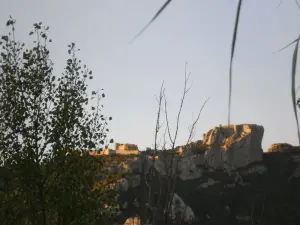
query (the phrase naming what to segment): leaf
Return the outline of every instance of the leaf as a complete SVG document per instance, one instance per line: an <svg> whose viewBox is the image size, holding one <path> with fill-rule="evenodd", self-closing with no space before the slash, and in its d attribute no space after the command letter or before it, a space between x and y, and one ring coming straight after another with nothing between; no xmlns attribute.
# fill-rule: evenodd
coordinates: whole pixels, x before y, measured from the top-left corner
<svg viewBox="0 0 300 225"><path fill-rule="evenodd" d="M284 0L280 0L279 5L276 7L279 8L280 7L283 1Z"/></svg>
<svg viewBox="0 0 300 225"><path fill-rule="evenodd" d="M1 39L7 42L8 40L8 36L1 36Z"/></svg>
<svg viewBox="0 0 300 225"><path fill-rule="evenodd" d="M297 5L298 9L300 9L300 5L298 1L299 0L295 0L295 2Z"/></svg>
<svg viewBox="0 0 300 225"><path fill-rule="evenodd" d="M112 120L112 117L109 117L109 120Z"/></svg>
<svg viewBox="0 0 300 225"><path fill-rule="evenodd" d="M102 95L103 99L105 96L104 92Z"/></svg>
<svg viewBox="0 0 300 225"><path fill-rule="evenodd" d="M296 43L293 55L292 64L292 69L291 90L292 98L294 114L296 120L299 144L300 146L300 134L298 118L296 106L297 102L296 101L295 81L296 76L297 64L298 51L299 43L300 34L299 37Z"/></svg>
<svg viewBox="0 0 300 225"><path fill-rule="evenodd" d="M239 0L237 8L235 23L235 24L232 41L231 52L230 64L229 73L229 93L228 110L228 125L230 125L230 114L231 104L232 86L232 68L234 56L235 50L236 40L238 28L240 12L241 10L242 0Z"/></svg>
<svg viewBox="0 0 300 225"><path fill-rule="evenodd" d="M275 54L285 49L298 41L299 41L299 38L295 39L295 40L284 47L272 53L273 54Z"/></svg>
<svg viewBox="0 0 300 225"><path fill-rule="evenodd" d="M28 34L31 35L35 32L32 31Z"/></svg>
<svg viewBox="0 0 300 225"><path fill-rule="evenodd" d="M136 35L134 37L130 42L131 43L133 43L137 38L138 37L154 22L157 18L166 8L171 2L173 0L167 0L164 4L156 13L153 17L143 29Z"/></svg>
<svg viewBox="0 0 300 225"><path fill-rule="evenodd" d="M113 143L115 141L112 139L111 138L110 143Z"/></svg>

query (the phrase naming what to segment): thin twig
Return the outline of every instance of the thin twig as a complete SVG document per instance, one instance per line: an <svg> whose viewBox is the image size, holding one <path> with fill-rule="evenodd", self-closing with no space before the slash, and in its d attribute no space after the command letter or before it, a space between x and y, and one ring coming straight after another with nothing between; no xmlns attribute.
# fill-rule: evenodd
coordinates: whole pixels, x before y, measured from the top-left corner
<svg viewBox="0 0 300 225"><path fill-rule="evenodd" d="M200 118L201 113L203 109L206 104L210 99L210 96L204 103L201 108L198 114L196 119L193 123L189 131L189 136L187 141L187 145L190 142L195 134L195 129L198 122Z"/></svg>
<svg viewBox="0 0 300 225"><path fill-rule="evenodd" d="M150 186L148 183L147 179L144 180L148 188L148 205L151 209L152 207L151 201L151 197L153 194L152 192L153 188L153 184L154 172L155 160L158 153L158 143L157 145L158 134L162 126L162 124L160 124L160 120L161 114L162 105L164 89L164 82L163 82L160 89L160 93L158 99L157 97L158 104L158 108L156 122L155 128L154 143L154 155L152 163L149 169L149 175L150 173L149 180ZM146 220L148 218L142 218ZM147 205L143 206L146 207L146 206ZM146 176L144 177L146 178Z"/></svg>
<svg viewBox="0 0 300 225"><path fill-rule="evenodd" d="M203 104L201 108L195 121L193 122L192 127L190 130L190 131L187 143L185 144L187 145L189 144L197 123L200 117L202 111L204 107L210 98L208 98ZM171 199L170 201L171 203L174 197L177 180L178 179L174 179L174 182L171 193ZM175 168L178 173L178 169L179 163L182 158L184 154L186 149L183 149L183 152L181 156L176 162L176 166Z"/></svg>

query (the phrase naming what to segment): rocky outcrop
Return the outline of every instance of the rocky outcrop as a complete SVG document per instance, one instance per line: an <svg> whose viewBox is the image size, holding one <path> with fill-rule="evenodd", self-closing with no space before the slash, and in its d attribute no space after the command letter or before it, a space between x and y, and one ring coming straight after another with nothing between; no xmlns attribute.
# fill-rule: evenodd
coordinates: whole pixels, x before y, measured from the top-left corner
<svg viewBox="0 0 300 225"><path fill-rule="evenodd" d="M268 150L266 151L269 152L292 152L293 150L293 146L287 143L275 143L277 144L272 144Z"/></svg>
<svg viewBox="0 0 300 225"><path fill-rule="evenodd" d="M242 125L221 126L215 127L207 132L203 137L203 144L211 146L206 152L205 155L205 161L208 166L213 169L223 169L225 168L230 170L247 166L251 163L262 160L263 151L261 145L264 132L264 128L261 126L253 124L240 124Z"/></svg>
<svg viewBox="0 0 300 225"><path fill-rule="evenodd" d="M194 212L175 192L174 194L171 206L170 214L169 216L172 221L178 221L180 223L181 220L186 223L192 223L195 218ZM176 225L176 222L175 223Z"/></svg>
<svg viewBox="0 0 300 225"><path fill-rule="evenodd" d="M170 218L175 221L179 214L185 220L180 224L209 225L237 225L242 224L249 225L253 224L274 225L298 224L300 220L300 210L299 206L300 198L300 168L300 153L296 152L272 152L263 154L262 161L252 163L245 167L232 171L221 170L215 171L211 171L206 168L202 168L202 175L193 179L178 179L175 189L176 196L172 202L172 211L178 213L171 213ZM140 185L133 188L129 188L127 192L121 192L121 203L126 203L128 207L122 211L125 218L122 223L129 217L135 217L139 211L142 204L135 204L136 199L142 199L145 194L144 190L145 186ZM162 201L170 193L164 192L160 195L161 189L169 185L159 176L154 179L153 193ZM182 214L185 206L188 212L187 214ZM163 209L159 208L156 212L163 212ZM156 222L157 225L165 224Z"/></svg>
<svg viewBox="0 0 300 225"><path fill-rule="evenodd" d="M190 155L192 156L173 157L172 161L172 156L168 157L163 157L159 158L154 161L154 166L157 171L162 175L164 176L171 173L171 169L173 175L178 174L179 176L182 180L186 180L195 179L201 177L202 175L203 168L200 167L204 165L204 158L203 154L202 156Z"/></svg>
<svg viewBox="0 0 300 225"><path fill-rule="evenodd" d="M127 218L143 214L143 201L146 201L148 215L155 215L153 224L164 224L167 215L165 211L170 194L170 185L167 175L171 168L177 179L174 188L174 196L168 218L172 219L177 224L186 224L229 225L252 224L275 225L297 224L300 220L300 210L299 206L300 198L300 153L299 148L286 144L273 144L269 153L263 153L261 143L264 131L262 126L251 124L242 124L244 125L222 126L213 128L204 135L203 145L210 147L206 150L196 154L193 150L179 156L175 156L172 151L160 155L154 161L155 175L151 181L152 185L141 173L148 173L153 161L147 157L134 159L126 164L135 174L131 177L140 177L134 186L128 179L128 190L120 193L123 216L122 225ZM152 204L148 205L148 200L144 199L151 199ZM178 223L178 218L183 221ZM151 196L149 190L151 185Z"/></svg>
<svg viewBox="0 0 300 225"><path fill-rule="evenodd" d="M141 222L139 217L131 217L129 218L125 221L124 225L141 225Z"/></svg>

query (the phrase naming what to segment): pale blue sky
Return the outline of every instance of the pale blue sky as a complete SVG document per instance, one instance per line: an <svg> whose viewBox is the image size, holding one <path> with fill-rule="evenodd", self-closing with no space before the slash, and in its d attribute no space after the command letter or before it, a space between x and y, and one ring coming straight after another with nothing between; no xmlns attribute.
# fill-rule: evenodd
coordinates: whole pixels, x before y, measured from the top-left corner
<svg viewBox="0 0 300 225"><path fill-rule="evenodd" d="M6 32L5 22L11 14L17 21L17 37L28 43L30 40L28 34L33 23L41 21L50 26L50 34L52 38L51 53L58 72L62 71L66 57L67 44L74 41L81 50L79 57L93 70L95 80L90 84L91 89L105 88L107 97L104 103L106 114L114 117L111 126L111 136L118 142L136 143L142 149L153 144L157 105L156 98L163 80L166 88L171 122L174 131L175 121L183 85L185 61L188 61L188 69L191 73L193 86L187 97L181 118L178 144L186 143L188 135L188 126L207 97L212 97L203 112L197 128L196 139L200 139L203 133L214 126L227 123L228 82L228 70L231 40L237 1L233 0L175 0L149 29L132 44L128 42L149 20L165 0L6 0L2 0L0 10L0 33ZM295 120L293 116L290 87L292 47L274 55L270 54L295 39L299 32L300 12L293 0L284 0L278 9L279 0L245 0L242 10L233 73L232 123L256 123L264 126L265 130L263 145L265 151L272 143L283 142L297 144Z"/></svg>

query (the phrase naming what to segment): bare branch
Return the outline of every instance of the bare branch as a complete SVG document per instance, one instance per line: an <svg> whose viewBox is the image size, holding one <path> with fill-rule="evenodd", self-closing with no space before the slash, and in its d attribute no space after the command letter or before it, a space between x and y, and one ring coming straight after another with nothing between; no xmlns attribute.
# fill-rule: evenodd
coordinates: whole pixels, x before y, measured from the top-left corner
<svg viewBox="0 0 300 225"><path fill-rule="evenodd" d="M187 73L187 61L185 64L185 74L184 87L182 96L181 100L180 105L176 119L176 127L175 131L174 138L172 138L170 130L168 115L167 108L167 102L165 92L164 95L165 109L164 107L165 114L167 127L169 138L171 142L171 149L174 150L178 134L180 117L182 111L183 105L186 95L189 91L191 87L192 86L188 87L188 83L190 78L191 73Z"/></svg>
<svg viewBox="0 0 300 225"><path fill-rule="evenodd" d="M195 134L195 129L198 122L200 118L201 113L203 109L206 104L210 99L210 96L203 104L200 110L196 119L193 123L189 131L189 136L187 142L187 144L189 144Z"/></svg>
<svg viewBox="0 0 300 225"><path fill-rule="evenodd" d="M154 144L155 142L154 146L155 154L157 151L157 139L158 133L161 127L160 122L161 107L164 94L163 95L164 91L164 81L161 86L160 93L158 100L159 107L158 108L156 124L155 131L155 137Z"/></svg>
<svg viewBox="0 0 300 225"><path fill-rule="evenodd" d="M176 124L176 128L174 138L172 145L172 149L174 149L176 140L177 138L179 126L180 116L182 111L183 105L186 95L189 91L191 87L187 87L187 86L190 76L191 73L187 74L187 63L186 61L185 68L185 73L184 88L182 97L179 110L178 112Z"/></svg>
<svg viewBox="0 0 300 225"><path fill-rule="evenodd" d="M152 203L151 198L153 194L152 192L153 188L153 181L154 173L155 160L157 155L158 149L158 134L162 126L162 124L160 124L160 120L162 107L163 96L164 90L164 82L163 82L160 89L160 93L158 97L157 98L158 104L158 108L156 122L155 128L154 145L154 157L151 165L149 169L149 173L150 175L148 179L148 181L145 173L143 174L144 178L144 181L148 189L148 200L146 204L142 206L144 207L144 212L146 212L146 208L148 207L152 208ZM148 224L147 220L149 220L149 216L148 215L144 215L146 216L141 217L142 222Z"/></svg>
<svg viewBox="0 0 300 225"><path fill-rule="evenodd" d="M167 106L167 102L166 97L164 92L164 101L165 105L164 109L166 122L166 126L168 134L171 144L172 147L173 143L173 142L170 130L169 120L168 117Z"/></svg>

